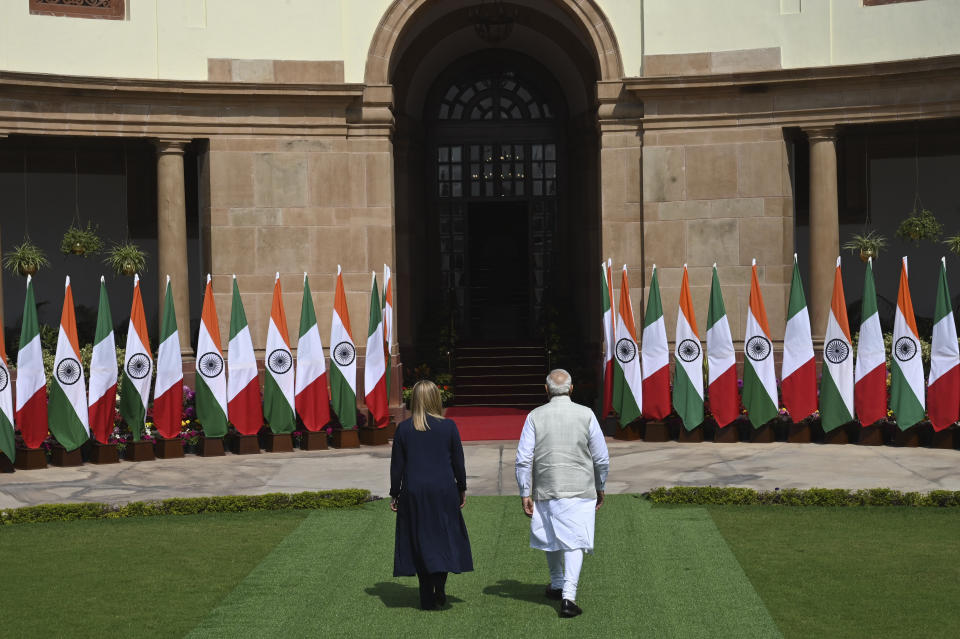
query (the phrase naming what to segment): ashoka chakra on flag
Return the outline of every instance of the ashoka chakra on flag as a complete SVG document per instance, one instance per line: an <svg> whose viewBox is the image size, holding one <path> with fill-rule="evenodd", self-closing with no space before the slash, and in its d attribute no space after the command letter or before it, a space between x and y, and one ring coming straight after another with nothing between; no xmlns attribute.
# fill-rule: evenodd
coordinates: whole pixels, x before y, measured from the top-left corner
<svg viewBox="0 0 960 639"><path fill-rule="evenodd" d="M209 378L217 377L222 372L224 364L223 359L219 354L212 352L207 352L200 357L199 362L199 369L202 375Z"/></svg>
<svg viewBox="0 0 960 639"><path fill-rule="evenodd" d="M151 370L151 363L149 358L145 355L141 353L135 353L128 362L126 370L128 375L133 379L142 379L148 376Z"/></svg>
<svg viewBox="0 0 960 639"><path fill-rule="evenodd" d="M636 356L636 344L630 339L626 338L622 338L617 342L616 349L616 353L618 360L624 363L627 363L633 360Z"/></svg>
<svg viewBox="0 0 960 639"><path fill-rule="evenodd" d="M700 347L698 343L691 339L685 339L677 346L677 355L683 362L692 362L698 358L700 354Z"/></svg>
<svg viewBox="0 0 960 639"><path fill-rule="evenodd" d="M56 375L58 380L65 385L74 385L80 378L82 369L79 362L73 358L64 358L57 367Z"/></svg>
<svg viewBox="0 0 960 639"><path fill-rule="evenodd" d="M277 374L284 374L291 368L293 360L290 351L280 348L272 351L268 358L268 366L273 373Z"/></svg>
<svg viewBox="0 0 960 639"><path fill-rule="evenodd" d="M342 341L336 345L333 352L333 356L338 365L343 366L348 366L354 361L355 355L355 349L353 345L346 341Z"/></svg>
<svg viewBox="0 0 960 639"><path fill-rule="evenodd" d="M4 391L9 383L9 376L6 369L0 366L0 392Z"/></svg>
<svg viewBox="0 0 960 639"><path fill-rule="evenodd" d="M846 360L849 355L849 346L844 340L838 339L832 339L827 344L825 348L825 356L832 364L839 364Z"/></svg>
<svg viewBox="0 0 960 639"><path fill-rule="evenodd" d="M915 340L908 336L904 336L897 340L895 348L895 354L898 360L905 362L911 360L916 355L917 347Z"/></svg>
<svg viewBox="0 0 960 639"><path fill-rule="evenodd" d="M755 361L762 361L769 357L771 350L771 342L766 338L759 335L755 335L748 340L745 351L748 357Z"/></svg>

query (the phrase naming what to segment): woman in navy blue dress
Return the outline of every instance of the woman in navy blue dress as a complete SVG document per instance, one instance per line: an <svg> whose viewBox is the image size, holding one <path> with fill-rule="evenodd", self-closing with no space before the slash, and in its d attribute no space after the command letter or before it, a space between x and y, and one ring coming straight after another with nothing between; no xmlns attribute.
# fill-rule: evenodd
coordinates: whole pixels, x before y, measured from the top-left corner
<svg viewBox="0 0 960 639"><path fill-rule="evenodd" d="M471 550L464 520L461 511L465 504L466 478L462 445L455 423L440 416L442 404L438 388L431 381L421 380L413 387L411 399L412 417L397 425L392 451L391 472L391 509L397 513L395 541L394 576L419 576L421 608L430 610L446 604L445 584L448 572L460 573L473 570Z"/></svg>

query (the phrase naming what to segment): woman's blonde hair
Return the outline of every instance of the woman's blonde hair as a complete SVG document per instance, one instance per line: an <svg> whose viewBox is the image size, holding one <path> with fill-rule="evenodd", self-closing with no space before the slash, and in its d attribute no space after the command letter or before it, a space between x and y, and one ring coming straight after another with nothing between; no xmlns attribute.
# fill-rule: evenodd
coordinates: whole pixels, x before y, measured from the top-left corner
<svg viewBox="0 0 960 639"><path fill-rule="evenodd" d="M430 380L420 380L413 386L411 400L412 419L414 428L419 431L429 430L427 415L441 418L442 402L439 388Z"/></svg>

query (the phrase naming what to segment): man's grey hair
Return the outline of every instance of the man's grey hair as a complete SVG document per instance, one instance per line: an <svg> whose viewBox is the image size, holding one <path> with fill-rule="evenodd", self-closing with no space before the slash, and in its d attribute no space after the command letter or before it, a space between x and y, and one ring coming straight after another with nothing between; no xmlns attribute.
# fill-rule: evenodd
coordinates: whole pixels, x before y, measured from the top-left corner
<svg viewBox="0 0 960 639"><path fill-rule="evenodd" d="M546 384L548 389L548 393L550 397L569 395L572 387L572 378L569 372L563 369L554 369L548 375L546 379Z"/></svg>

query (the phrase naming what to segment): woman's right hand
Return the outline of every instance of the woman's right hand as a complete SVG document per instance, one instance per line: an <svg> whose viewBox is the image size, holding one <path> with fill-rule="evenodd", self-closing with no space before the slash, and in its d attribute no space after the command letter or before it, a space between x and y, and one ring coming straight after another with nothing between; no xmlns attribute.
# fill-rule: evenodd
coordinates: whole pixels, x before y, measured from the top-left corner
<svg viewBox="0 0 960 639"><path fill-rule="evenodd" d="M393 512L397 512L397 501L395 497L391 499L390 504L390 508Z"/></svg>

